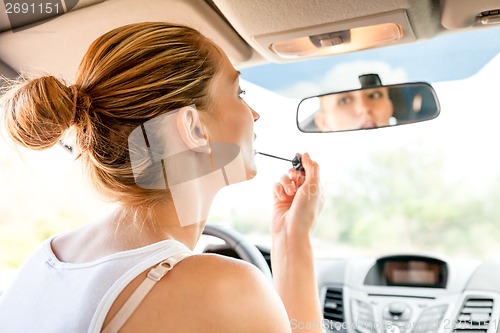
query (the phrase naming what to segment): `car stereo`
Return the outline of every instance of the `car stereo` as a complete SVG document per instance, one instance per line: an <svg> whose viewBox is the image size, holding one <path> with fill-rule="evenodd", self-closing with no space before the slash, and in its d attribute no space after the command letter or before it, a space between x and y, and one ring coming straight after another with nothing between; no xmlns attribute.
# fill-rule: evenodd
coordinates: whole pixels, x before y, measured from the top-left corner
<svg viewBox="0 0 500 333"><path fill-rule="evenodd" d="M407 255L408 256L389 256L378 259L374 265L367 274L364 283L365 285L388 286L417 287L434 288L445 288L447 283L448 271L446 263L438 259L428 257Z"/></svg>

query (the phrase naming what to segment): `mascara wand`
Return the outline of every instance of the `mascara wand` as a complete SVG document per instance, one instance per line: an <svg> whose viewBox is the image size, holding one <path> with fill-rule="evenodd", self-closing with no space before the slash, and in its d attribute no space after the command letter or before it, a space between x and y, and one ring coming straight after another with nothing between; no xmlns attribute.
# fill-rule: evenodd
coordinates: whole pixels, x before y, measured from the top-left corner
<svg viewBox="0 0 500 333"><path fill-rule="evenodd" d="M301 156L295 156L292 160L276 156L260 152L255 152L258 154L278 159L287 161L292 163L292 166L294 170L302 171L306 171L305 170L302 165L301 160Z"/></svg>

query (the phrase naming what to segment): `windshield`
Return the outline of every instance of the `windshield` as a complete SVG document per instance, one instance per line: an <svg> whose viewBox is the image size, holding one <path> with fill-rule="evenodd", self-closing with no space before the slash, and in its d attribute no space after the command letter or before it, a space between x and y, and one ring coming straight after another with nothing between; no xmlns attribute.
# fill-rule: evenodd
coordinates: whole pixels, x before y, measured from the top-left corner
<svg viewBox="0 0 500 333"><path fill-rule="evenodd" d="M319 162L325 191L325 206L315 230L317 251L319 256L338 257L408 252L431 253L443 255L484 258L492 257L498 248L499 231L496 225L500 214L495 208L500 199L500 161L494 156L500 135L496 129L499 119L495 103L490 102L496 88L493 81L500 70L500 57L496 57L475 75L463 80L434 83L434 87L441 103L442 113L437 119L417 124L382 129L326 134L305 134L296 130L294 114L297 101L251 86L260 97L248 96L248 102L258 110L265 110L256 126L258 151L290 158L297 152L309 151ZM255 180L226 189L218 201L220 208L217 212L220 220L233 221L235 227L248 233L265 233L271 210L271 185L290 166L285 162L258 156L259 173ZM248 199L241 203L234 194L237 189ZM223 215L228 206L232 206L230 214Z"/></svg>
<svg viewBox="0 0 500 333"><path fill-rule="evenodd" d="M496 158L496 145L500 140L497 125L500 120L497 111L495 79L500 71L500 57L488 53L471 66L484 67L471 77L462 69L462 79L450 81L433 79L433 84L441 104L441 114L437 119L417 124L373 130L325 134L304 134L296 128L295 113L300 96L286 97L254 83L251 69L242 70L242 88L246 90L245 100L262 116L255 126L257 151L291 159L297 153L310 152L320 165L325 194L325 206L314 231L316 255L320 257L347 257L366 254L373 255L399 252L431 252L443 255L487 258L496 253L500 231L496 226L500 213L495 207L500 200L500 160ZM15 151L2 141L0 149L0 185L3 189L0 202L0 269L17 268L35 248L49 235L91 222L111 211L112 206L96 196L85 179L79 163L60 146L43 152ZM270 246L269 227L272 211L272 185L291 167L290 163L257 155L258 175L250 181L230 186L219 191L211 211L209 223L228 225L243 233L253 242ZM379 59L376 68L397 69L392 71L394 80L412 79L411 72ZM305 76L290 80L289 94L305 81ZM272 83L267 78L267 85L282 93L287 89ZM289 66L306 66L306 61Z"/></svg>
<svg viewBox="0 0 500 333"><path fill-rule="evenodd" d="M242 70L242 77L272 92L247 84L254 95L248 94L248 102L258 111L266 112L257 124L257 151L290 158L297 152L309 151L320 163L326 196L325 207L315 230L317 252L320 256L345 257L361 254L378 255L389 253L413 252L484 258L491 257L498 248L496 223L500 216L494 208L500 197L500 161L493 156L499 138L496 129L499 118L492 100L500 67L499 44L491 41L499 39L498 28L457 34L449 34L423 42L289 64L272 64ZM300 98L335 91L359 88L358 75L378 73L384 84L425 81L433 83L443 111L436 120L407 126L349 133L309 134L300 133L296 128L294 114ZM231 219L238 219L242 230L266 232L266 226L256 227L257 221L264 221L271 213L271 205L264 200L259 205L256 198L248 198L247 202L239 205L235 199ZM255 182L259 185L241 184L242 192L256 193L256 189L273 183L289 164L258 156L259 175ZM263 192L255 197L270 199L269 193ZM222 201L225 205L235 196L228 195Z"/></svg>

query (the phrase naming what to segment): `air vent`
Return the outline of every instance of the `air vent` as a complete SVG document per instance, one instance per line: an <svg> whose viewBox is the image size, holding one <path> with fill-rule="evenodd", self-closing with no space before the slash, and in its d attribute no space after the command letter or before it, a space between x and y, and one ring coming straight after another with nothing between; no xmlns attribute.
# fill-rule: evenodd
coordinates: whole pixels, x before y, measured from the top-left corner
<svg viewBox="0 0 500 333"><path fill-rule="evenodd" d="M428 308L422 312L418 320L412 333L432 333L437 332L442 322L447 323L443 319L444 314L448 308L448 305L439 305L441 306L436 306Z"/></svg>
<svg viewBox="0 0 500 333"><path fill-rule="evenodd" d="M488 329L492 314L494 302L492 298L468 298L464 303L459 315L456 320L453 333L486 333Z"/></svg>
<svg viewBox="0 0 500 333"><path fill-rule="evenodd" d="M334 326L328 325L331 327L339 327L344 321L344 319L343 291L342 288L328 288L326 292L324 306L324 317L325 319L333 322L333 324L340 323Z"/></svg>
<svg viewBox="0 0 500 333"><path fill-rule="evenodd" d="M352 314L352 319L356 326L356 331L362 333L377 333L377 325L381 324L376 322L372 307L370 304L363 302L359 300L352 300L351 304Z"/></svg>

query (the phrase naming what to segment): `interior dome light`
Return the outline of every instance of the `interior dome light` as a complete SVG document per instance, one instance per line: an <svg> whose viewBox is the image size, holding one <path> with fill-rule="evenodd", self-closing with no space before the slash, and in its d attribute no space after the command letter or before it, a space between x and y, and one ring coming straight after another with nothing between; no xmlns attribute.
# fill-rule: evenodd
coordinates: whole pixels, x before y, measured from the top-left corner
<svg viewBox="0 0 500 333"><path fill-rule="evenodd" d="M396 42L403 37L403 31L400 25L393 23L382 24L355 28L347 30L332 32L275 42L270 45L270 49L282 58L295 58L305 56L316 56L345 53L365 49L371 48Z"/></svg>

